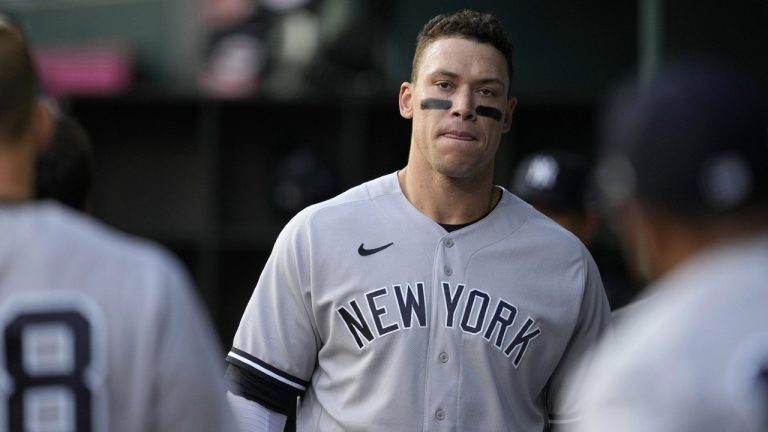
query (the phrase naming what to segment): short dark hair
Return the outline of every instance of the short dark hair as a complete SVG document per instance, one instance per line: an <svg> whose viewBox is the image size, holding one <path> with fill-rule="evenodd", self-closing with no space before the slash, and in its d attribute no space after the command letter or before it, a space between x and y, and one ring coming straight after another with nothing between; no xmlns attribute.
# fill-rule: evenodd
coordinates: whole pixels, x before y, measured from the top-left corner
<svg viewBox="0 0 768 432"><path fill-rule="evenodd" d="M12 18L0 12L0 136L12 139L18 139L28 129L38 97L39 86L38 77L25 37L21 29Z"/></svg>
<svg viewBox="0 0 768 432"><path fill-rule="evenodd" d="M439 39L449 37L460 37L491 45L502 53L506 61L511 86L513 71L512 59L513 55L513 46L497 17L492 14L465 9L457 12L437 15L427 22L418 34L415 52L413 59L411 80L415 81L424 49L433 42Z"/></svg>

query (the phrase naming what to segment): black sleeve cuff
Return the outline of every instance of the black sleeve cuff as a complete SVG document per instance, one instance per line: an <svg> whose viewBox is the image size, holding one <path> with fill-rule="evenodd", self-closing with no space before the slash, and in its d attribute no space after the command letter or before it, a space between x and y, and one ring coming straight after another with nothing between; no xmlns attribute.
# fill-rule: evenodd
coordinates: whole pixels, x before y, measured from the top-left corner
<svg viewBox="0 0 768 432"><path fill-rule="evenodd" d="M233 350L227 358L228 365L225 374L228 390L237 395L258 403L269 409L287 416L294 409L297 397L303 395L309 383L281 372L263 363L257 359L233 348Z"/></svg>

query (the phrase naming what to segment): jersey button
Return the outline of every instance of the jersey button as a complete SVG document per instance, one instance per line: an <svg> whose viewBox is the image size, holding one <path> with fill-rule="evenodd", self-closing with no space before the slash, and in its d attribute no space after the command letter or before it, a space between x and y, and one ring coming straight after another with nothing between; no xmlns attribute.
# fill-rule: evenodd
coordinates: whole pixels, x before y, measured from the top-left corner
<svg viewBox="0 0 768 432"><path fill-rule="evenodd" d="M443 421L446 417L446 416L445 412L441 409L437 409L435 413L435 418L440 421Z"/></svg>
<svg viewBox="0 0 768 432"><path fill-rule="evenodd" d="M444 274L448 276L451 276L453 272L452 268L449 266L445 266L444 269Z"/></svg>
<svg viewBox="0 0 768 432"><path fill-rule="evenodd" d="M439 361L443 363L447 363L449 359L449 355L447 353L443 352L439 354Z"/></svg>
<svg viewBox="0 0 768 432"><path fill-rule="evenodd" d="M446 240L445 238L444 245L448 248L450 248L454 246L454 242L451 238L447 238Z"/></svg>

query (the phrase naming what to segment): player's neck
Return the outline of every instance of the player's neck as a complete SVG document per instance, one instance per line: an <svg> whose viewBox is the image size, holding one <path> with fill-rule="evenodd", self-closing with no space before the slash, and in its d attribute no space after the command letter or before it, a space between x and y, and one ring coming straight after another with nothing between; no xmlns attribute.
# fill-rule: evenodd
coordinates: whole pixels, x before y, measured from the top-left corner
<svg viewBox="0 0 768 432"><path fill-rule="evenodd" d="M30 199L33 195L34 185L34 181L33 158L26 148L20 147L8 147L0 146L0 201L14 201Z"/></svg>
<svg viewBox="0 0 768 432"><path fill-rule="evenodd" d="M397 173L401 188L407 199L418 209L436 222L443 224L461 224L478 220L487 214L493 209L500 198L502 192L492 184L492 176L487 178L483 176L465 181L449 178L431 173L421 173L407 167Z"/></svg>

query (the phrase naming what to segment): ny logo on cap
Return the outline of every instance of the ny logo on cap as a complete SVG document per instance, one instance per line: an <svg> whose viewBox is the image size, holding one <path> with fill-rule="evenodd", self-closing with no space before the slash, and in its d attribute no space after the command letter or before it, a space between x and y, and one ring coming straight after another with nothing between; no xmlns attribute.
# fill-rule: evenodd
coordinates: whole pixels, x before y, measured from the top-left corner
<svg viewBox="0 0 768 432"><path fill-rule="evenodd" d="M530 164L526 173L525 180L530 187L542 190L550 189L555 185L559 172L559 167L554 158L550 156L542 155L534 158Z"/></svg>

